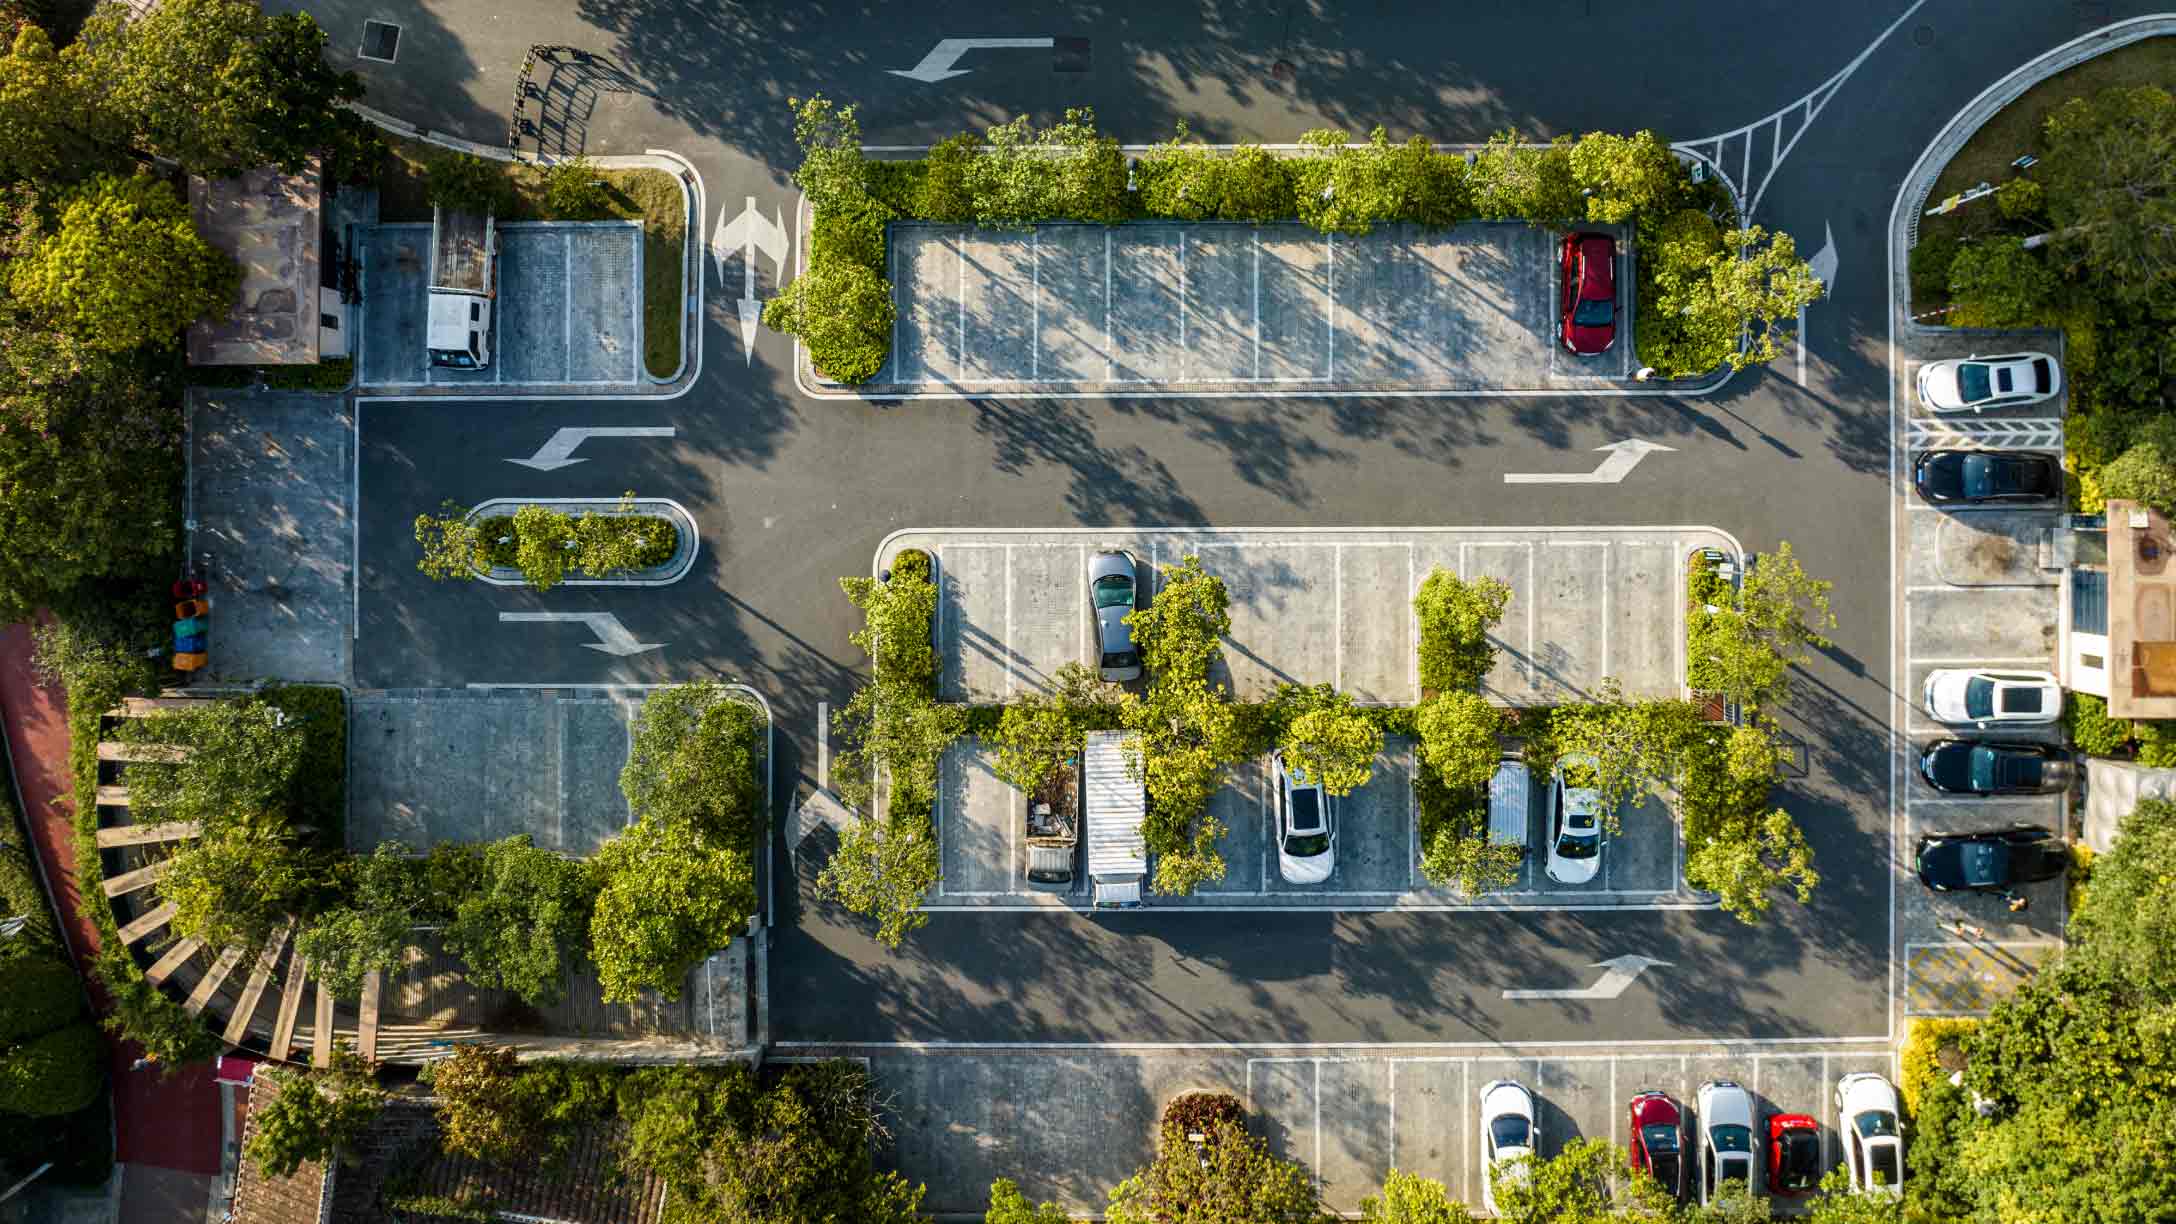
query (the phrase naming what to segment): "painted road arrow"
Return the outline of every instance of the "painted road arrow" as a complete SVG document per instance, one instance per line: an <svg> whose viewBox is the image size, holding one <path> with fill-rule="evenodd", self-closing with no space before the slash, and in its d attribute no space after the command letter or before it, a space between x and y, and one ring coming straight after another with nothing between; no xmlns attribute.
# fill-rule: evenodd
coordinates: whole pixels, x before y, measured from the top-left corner
<svg viewBox="0 0 2176 1224"><path fill-rule="evenodd" d="M1824 296L1833 297L1839 261L1831 226L1825 220L1824 227L1825 245L1808 260L1813 275L1821 281L1825 288ZM1797 315L1797 383L1804 386L1807 354L1806 335L1807 307L1801 306Z"/></svg>
<svg viewBox="0 0 2176 1224"><path fill-rule="evenodd" d="M1605 972L1595 984L1585 988L1561 990L1504 990L1501 995L1506 1000L1529 999L1602 1000L1617 998L1622 995L1647 968L1666 967L1672 964L1634 954L1628 954L1589 966L1605 968Z"/></svg>
<svg viewBox="0 0 2176 1224"><path fill-rule="evenodd" d="M1670 452L1675 449L1635 438L1611 443L1594 449L1611 452L1597 469L1584 473L1506 473L1504 479L1507 484L1574 484L1617 483L1625 479L1647 454L1657 452Z"/></svg>
<svg viewBox="0 0 2176 1224"><path fill-rule="evenodd" d="M967 51L983 49L1054 49L1055 38L1039 38L1007 38L943 39L912 69L888 70L891 74L927 83L936 83L971 71L952 67Z"/></svg>
<svg viewBox="0 0 2176 1224"><path fill-rule="evenodd" d="M675 427L561 427L534 455L524 458L510 458L505 461L535 470L549 472L586 461L572 456L572 452L589 438L672 438L676 436Z"/></svg>
<svg viewBox="0 0 2176 1224"><path fill-rule="evenodd" d="M785 259L790 249L790 241L779 211L775 206L773 218L765 219L757 209L755 197L745 197L744 211L729 222L723 207L710 245L721 289L725 283L727 264L737 248L744 262L742 293L736 304L744 350L744 365L752 360L752 348L756 326L760 318L761 304L755 295L756 277L754 254L759 248L774 263L774 280L782 282Z"/></svg>
<svg viewBox="0 0 2176 1224"><path fill-rule="evenodd" d="M568 613L556 612L500 612L499 623L584 623L600 641L582 644L587 648L618 657L624 657L662 649L667 644L638 642L613 613L604 612Z"/></svg>

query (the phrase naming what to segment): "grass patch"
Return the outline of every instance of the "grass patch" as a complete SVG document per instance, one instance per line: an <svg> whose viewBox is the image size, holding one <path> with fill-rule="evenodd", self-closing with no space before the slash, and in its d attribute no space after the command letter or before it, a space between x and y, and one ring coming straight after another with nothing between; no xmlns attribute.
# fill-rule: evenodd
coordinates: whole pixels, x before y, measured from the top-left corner
<svg viewBox="0 0 2176 1224"><path fill-rule="evenodd" d="M2164 88L2176 77L2176 37L2163 36L2144 39L2093 58L2038 83L1990 118L1962 147L1937 178L1924 207L1983 182L1999 184L2014 176L2010 163L2022 154L2039 154L2041 132L2047 115L2072 98L2094 95L2106 89L2151 85ZM1991 197L1969 203L1947 216L1921 218L1921 242L1932 236L1965 237L2001 220Z"/></svg>
<svg viewBox="0 0 2176 1224"><path fill-rule="evenodd" d="M646 370L654 377L671 378L682 360L682 295L686 237L686 204L675 176L655 169L600 169L597 176L607 184L607 219L636 220L643 224L644 357ZM442 151L431 145L387 134L388 155L377 181L381 220L388 222L429 222L431 217L425 159ZM492 160L487 163L502 170L513 190L514 208L498 220L520 222L559 220L545 207L543 171L536 166Z"/></svg>

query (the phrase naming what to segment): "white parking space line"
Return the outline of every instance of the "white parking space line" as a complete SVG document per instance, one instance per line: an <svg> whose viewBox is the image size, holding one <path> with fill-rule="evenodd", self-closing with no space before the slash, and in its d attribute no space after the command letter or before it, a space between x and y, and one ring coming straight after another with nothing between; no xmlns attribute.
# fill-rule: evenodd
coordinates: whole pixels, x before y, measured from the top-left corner
<svg viewBox="0 0 2176 1224"><path fill-rule="evenodd" d="M1336 242L1335 233L1326 235L1326 268L1325 311L1327 352L1326 380L1335 381L1336 327L1335 263Z"/></svg>

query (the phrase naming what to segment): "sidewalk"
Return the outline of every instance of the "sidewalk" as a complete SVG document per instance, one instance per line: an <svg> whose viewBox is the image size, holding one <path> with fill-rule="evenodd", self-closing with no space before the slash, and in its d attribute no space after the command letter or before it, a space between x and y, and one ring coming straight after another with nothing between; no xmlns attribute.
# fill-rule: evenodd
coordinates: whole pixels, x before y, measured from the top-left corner
<svg viewBox="0 0 2176 1224"><path fill-rule="evenodd" d="M156 1071L130 1071L130 1065L143 1051L132 1043L113 1043L109 1036L117 1141L116 1161L140 1167L123 1172L122 1219L171 1219L175 1202L205 1203L221 1166L222 1131L219 1095L208 1064L185 1069L163 1079ZM98 928L78 888L68 770L69 738L65 706L59 692L37 687L31 665L32 644L28 625L0 627L0 711L32 838L61 913L63 936L80 969L88 966L100 944ZM110 1004L95 975L85 974L94 1006L103 1013ZM201 1190L193 1192L174 1186L177 1173L202 1179ZM160 1199L156 1204L136 1201L148 1190Z"/></svg>

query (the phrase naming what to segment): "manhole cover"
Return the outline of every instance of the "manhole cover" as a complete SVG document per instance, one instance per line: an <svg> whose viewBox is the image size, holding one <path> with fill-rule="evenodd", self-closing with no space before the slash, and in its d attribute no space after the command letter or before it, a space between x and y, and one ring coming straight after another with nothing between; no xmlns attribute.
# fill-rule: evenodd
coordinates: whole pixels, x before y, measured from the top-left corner
<svg viewBox="0 0 2176 1224"><path fill-rule="evenodd" d="M1296 67L1291 61L1281 58L1274 62L1271 68L1271 75L1273 79L1283 82L1292 81L1296 76Z"/></svg>
<svg viewBox="0 0 2176 1224"><path fill-rule="evenodd" d="M395 61L400 35L400 27L396 24L375 20L366 20L361 48L358 53L361 58L390 63Z"/></svg>
<svg viewBox="0 0 2176 1224"><path fill-rule="evenodd" d="M1078 36L1061 36L1053 38L1053 68L1055 73L1087 73L1091 66L1091 43L1089 38Z"/></svg>
<svg viewBox="0 0 2176 1224"><path fill-rule="evenodd" d="M1916 27L1913 32L1913 40L1919 47L1931 46L1935 40L1935 28L1930 24L1923 24Z"/></svg>

